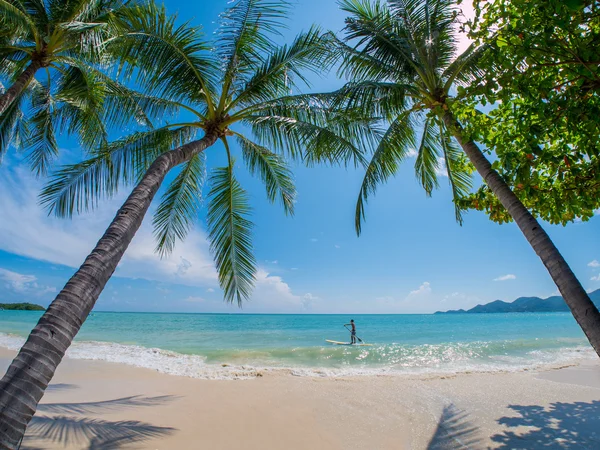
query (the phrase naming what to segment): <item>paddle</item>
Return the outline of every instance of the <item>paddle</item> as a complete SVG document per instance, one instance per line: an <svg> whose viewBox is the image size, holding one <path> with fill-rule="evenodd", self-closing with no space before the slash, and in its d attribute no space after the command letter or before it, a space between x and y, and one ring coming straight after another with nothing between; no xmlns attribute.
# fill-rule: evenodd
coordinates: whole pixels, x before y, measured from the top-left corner
<svg viewBox="0 0 600 450"><path fill-rule="evenodd" d="M355 335L356 339L361 343L364 343L364 341L359 337ZM350 332L352 331L347 327L349 326L345 325L343 326Z"/></svg>

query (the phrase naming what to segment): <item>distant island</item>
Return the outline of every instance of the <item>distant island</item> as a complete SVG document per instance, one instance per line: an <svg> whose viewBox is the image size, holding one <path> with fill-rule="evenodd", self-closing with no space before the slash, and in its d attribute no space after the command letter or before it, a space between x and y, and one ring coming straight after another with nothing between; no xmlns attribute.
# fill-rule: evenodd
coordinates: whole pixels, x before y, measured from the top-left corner
<svg viewBox="0 0 600 450"><path fill-rule="evenodd" d="M483 313L501 313L524 312L570 312L569 308L561 296L554 296L544 299L537 297L521 297L510 303L499 300L483 305L478 305L468 310L461 309L457 310L441 311L435 312L435 314L460 314ZM590 298L599 309L600 307L600 289L589 294Z"/></svg>
<svg viewBox="0 0 600 450"><path fill-rule="evenodd" d="M0 310L15 310L38 311L45 311L45 308L39 305L34 304L30 303L0 303Z"/></svg>

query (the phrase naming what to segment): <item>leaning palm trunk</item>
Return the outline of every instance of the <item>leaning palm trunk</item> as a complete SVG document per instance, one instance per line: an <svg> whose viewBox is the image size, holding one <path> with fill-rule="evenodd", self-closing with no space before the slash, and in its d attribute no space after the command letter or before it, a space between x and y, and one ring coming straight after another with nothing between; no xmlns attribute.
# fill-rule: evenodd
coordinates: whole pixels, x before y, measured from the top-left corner
<svg viewBox="0 0 600 450"><path fill-rule="evenodd" d="M470 160L489 187L510 214L544 264L575 318L595 350L600 357L600 313L593 303L565 260L550 238L538 222L527 209L495 170L476 144L471 140L464 139L462 127L450 112L446 112L443 116L444 123L456 139Z"/></svg>
<svg viewBox="0 0 600 450"><path fill-rule="evenodd" d="M23 72L19 76L6 92L0 96L0 117L21 94L29 84L35 75L35 74L43 65L41 61L37 60L33 60Z"/></svg>
<svg viewBox="0 0 600 450"><path fill-rule="evenodd" d="M0 449L13 449L17 448L44 392L53 376L66 351L83 324L140 226L147 211L166 174L173 168L213 145L217 138L215 135L207 135L202 138L159 156L153 163L120 209L105 233L80 268L65 286L43 315L0 382Z"/></svg>

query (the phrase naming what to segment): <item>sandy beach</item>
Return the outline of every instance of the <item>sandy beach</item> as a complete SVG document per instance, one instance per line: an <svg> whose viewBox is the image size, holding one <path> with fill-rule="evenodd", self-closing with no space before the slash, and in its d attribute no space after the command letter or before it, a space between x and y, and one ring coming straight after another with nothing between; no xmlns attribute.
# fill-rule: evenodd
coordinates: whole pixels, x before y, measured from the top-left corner
<svg viewBox="0 0 600 450"><path fill-rule="evenodd" d="M340 449L583 448L600 449L600 362L590 361L576 366L533 372L482 374L462 374L454 376L378 376L343 378L298 377L282 373L267 373L250 380L202 380L162 374L149 370L105 362L64 359L28 430L22 449L224 449L243 448L248 450L287 449ZM15 352L0 350L0 370L4 371Z"/></svg>

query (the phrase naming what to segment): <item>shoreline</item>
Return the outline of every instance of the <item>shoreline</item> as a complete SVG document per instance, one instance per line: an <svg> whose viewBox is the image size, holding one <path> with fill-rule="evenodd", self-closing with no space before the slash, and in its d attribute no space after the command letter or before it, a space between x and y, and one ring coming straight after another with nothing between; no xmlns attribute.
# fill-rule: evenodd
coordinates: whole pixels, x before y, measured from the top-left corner
<svg viewBox="0 0 600 450"><path fill-rule="evenodd" d="M101 341L76 341L69 349L65 357L72 360L105 362L154 371L163 374L205 380L226 380L251 379L269 374L314 378L389 377L422 379L475 373L486 374L516 373L557 369L594 361L597 357L589 347L566 347L550 355L555 359L545 360L530 360L511 365L475 359L458 361L430 366L398 366L356 365L345 367L331 367L299 365L294 366L278 365L271 365L258 361L249 362L207 361L205 356L198 354L186 354L164 349L143 347L135 344L125 344ZM16 351L24 344L24 338L18 335L0 332L0 350Z"/></svg>
<svg viewBox="0 0 600 450"><path fill-rule="evenodd" d="M273 372L242 382L231 380L206 380L173 376L122 364L64 358L28 430L23 449L140 448L167 449L232 449L243 444L245 449L254 450L319 448L328 450L355 449L530 448L559 439L583 448L598 448L600 440L600 361L583 362L576 366L551 370L485 374L478 373L422 378L378 376L329 378L295 377ZM0 369L4 371L16 352L0 349Z"/></svg>

